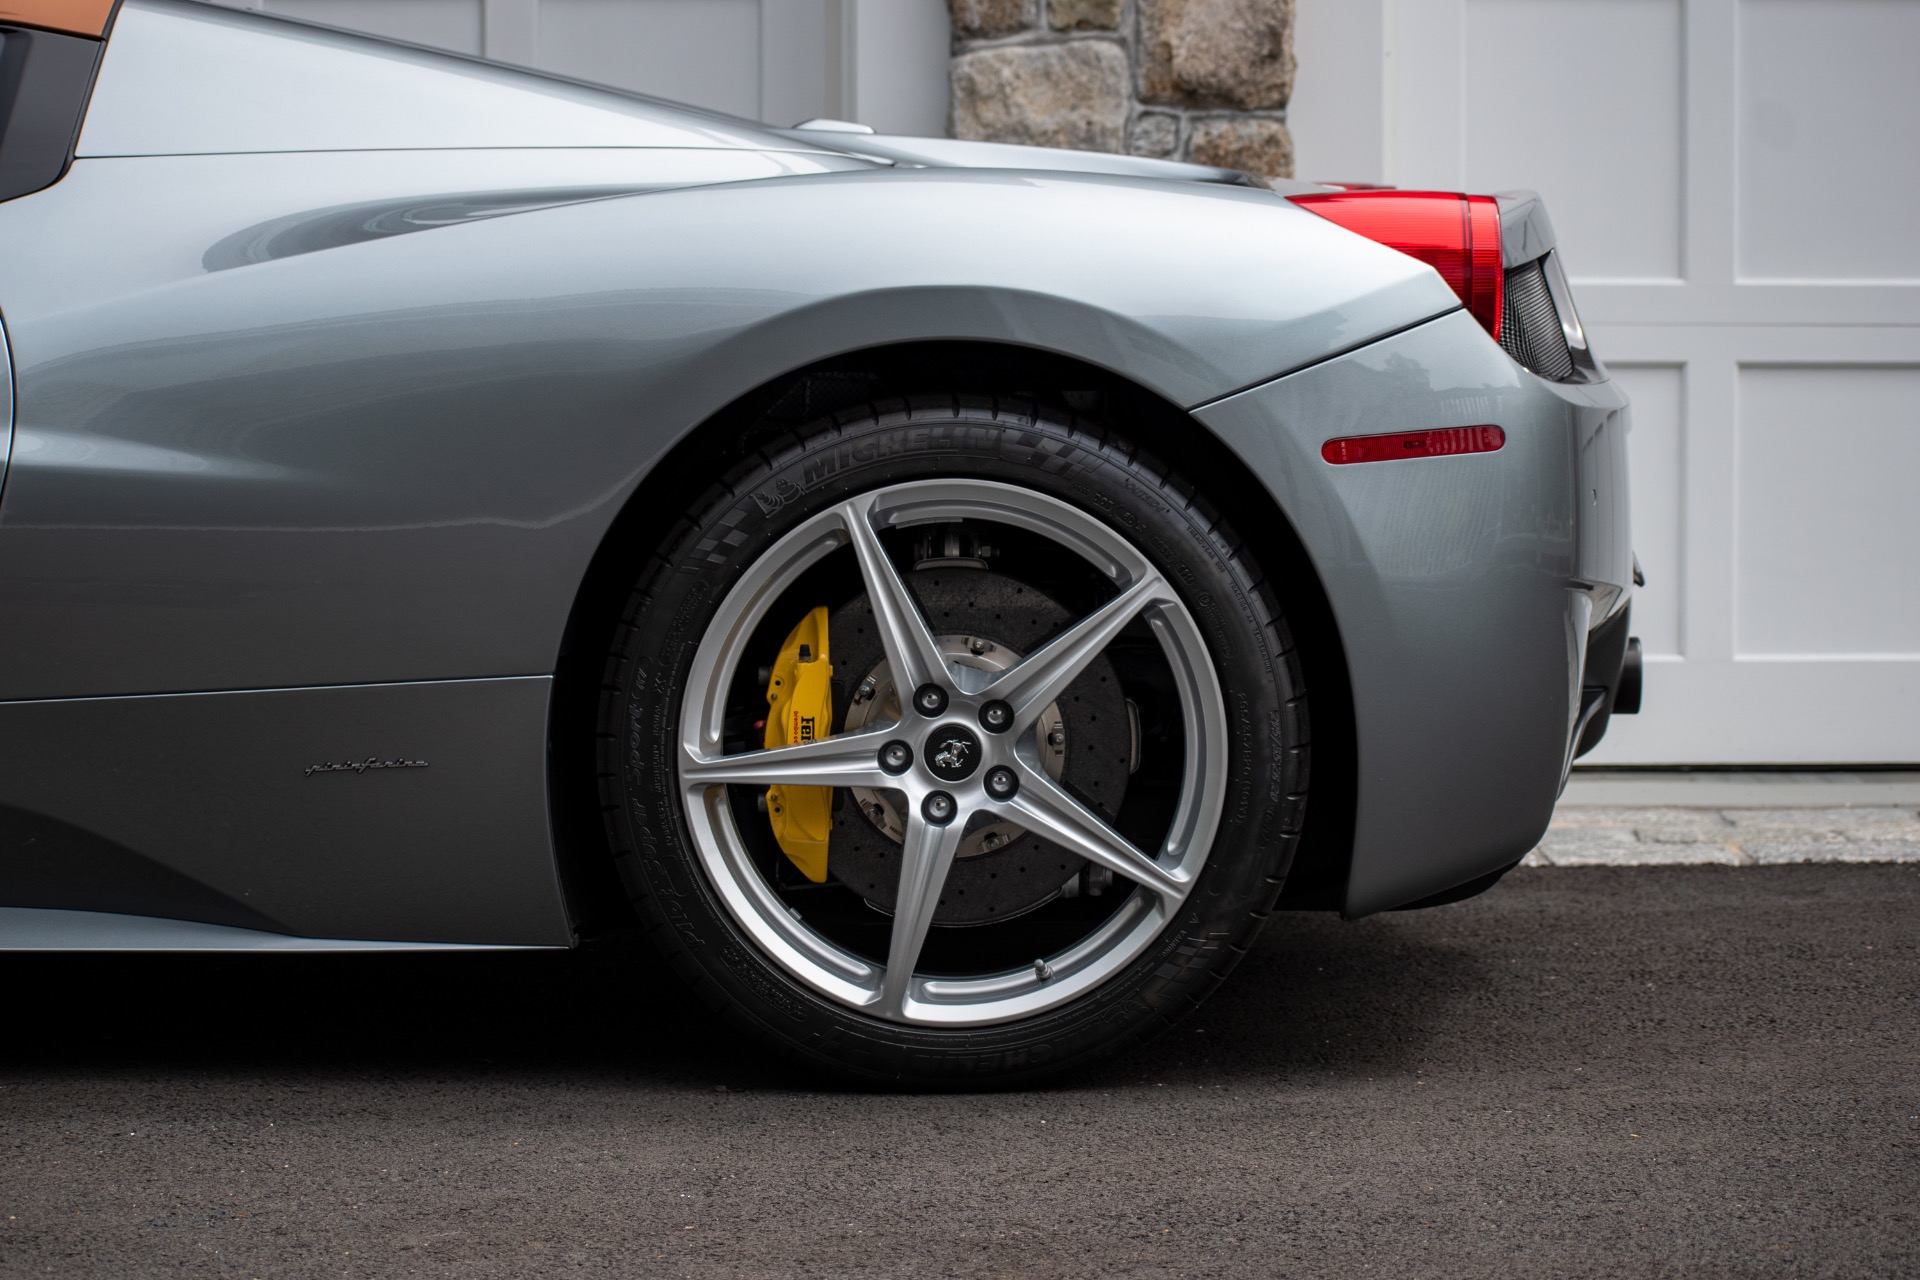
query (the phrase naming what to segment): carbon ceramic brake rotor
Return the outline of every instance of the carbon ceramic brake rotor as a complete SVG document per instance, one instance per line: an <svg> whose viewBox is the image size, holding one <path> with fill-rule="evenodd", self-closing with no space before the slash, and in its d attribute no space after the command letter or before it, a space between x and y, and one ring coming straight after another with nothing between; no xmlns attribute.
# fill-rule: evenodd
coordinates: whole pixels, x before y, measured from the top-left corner
<svg viewBox="0 0 1920 1280"><path fill-rule="evenodd" d="M962 637L1020 655L1030 654L1077 619L1036 589L984 568L928 568L906 575L936 636ZM970 830L970 840L953 863L933 922L942 925L981 925L1007 919L1043 905L1086 865L1083 859L1025 832L989 849ZM1090 665L1055 704L1066 752L1059 779L1111 822L1122 800L1129 774L1132 741L1124 696L1111 663L1103 655ZM836 793L828 872L879 909L890 913L896 900L900 850L897 815L871 815L851 793ZM890 685L867 597L863 594L833 612L830 623L839 731L855 706L888 698ZM878 687L855 705L863 683L876 672ZM1011 835L1016 829L996 823L997 830Z"/></svg>

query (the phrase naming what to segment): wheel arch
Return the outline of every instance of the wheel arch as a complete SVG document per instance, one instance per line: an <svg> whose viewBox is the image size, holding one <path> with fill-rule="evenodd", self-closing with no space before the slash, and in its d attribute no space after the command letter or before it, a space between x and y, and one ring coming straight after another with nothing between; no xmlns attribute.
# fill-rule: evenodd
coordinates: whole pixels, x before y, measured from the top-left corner
<svg viewBox="0 0 1920 1280"><path fill-rule="evenodd" d="M903 343L844 352L769 379L715 412L679 440L641 480L605 533L579 585L556 660L548 742L550 813L561 877L577 931L591 936L629 921L631 908L612 868L596 786L593 735L608 653L623 601L647 554L669 534L689 494L704 490L727 465L783 434L833 411L872 401L940 390L1016 398L1098 421L1124 419L1127 438L1157 459L1180 457L1183 475L1207 477L1206 499L1231 515L1231 527L1269 578L1287 582L1283 604L1309 680L1313 752L1312 787L1304 834L1279 905L1285 909L1338 909L1344 894L1352 843L1357 766L1351 688L1340 633L1327 593L1293 525L1265 485L1209 428L1163 397L1113 372L1071 357L1002 342L947 341Z"/></svg>

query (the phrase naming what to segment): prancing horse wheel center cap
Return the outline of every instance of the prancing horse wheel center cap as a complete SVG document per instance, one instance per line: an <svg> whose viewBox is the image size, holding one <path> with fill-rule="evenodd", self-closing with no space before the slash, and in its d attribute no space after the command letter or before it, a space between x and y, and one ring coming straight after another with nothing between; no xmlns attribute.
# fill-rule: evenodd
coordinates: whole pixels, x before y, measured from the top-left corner
<svg viewBox="0 0 1920 1280"><path fill-rule="evenodd" d="M925 741L923 759L930 772L943 781L957 783L969 777L979 766L983 752L980 740L972 730L960 725L946 725L934 730Z"/></svg>

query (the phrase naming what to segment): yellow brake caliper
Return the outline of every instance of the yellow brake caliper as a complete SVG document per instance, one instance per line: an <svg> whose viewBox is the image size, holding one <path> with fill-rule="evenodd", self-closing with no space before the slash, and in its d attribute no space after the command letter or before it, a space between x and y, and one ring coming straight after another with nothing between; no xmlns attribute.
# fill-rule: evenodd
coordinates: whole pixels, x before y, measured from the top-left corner
<svg viewBox="0 0 1920 1280"><path fill-rule="evenodd" d="M789 633L772 668L767 693L769 712L765 726L764 747L773 748L813 741L831 735L832 697L827 608L816 607ZM768 788L767 806L773 832L780 848L809 881L824 883L827 870L832 788L823 786L792 786L781 784Z"/></svg>

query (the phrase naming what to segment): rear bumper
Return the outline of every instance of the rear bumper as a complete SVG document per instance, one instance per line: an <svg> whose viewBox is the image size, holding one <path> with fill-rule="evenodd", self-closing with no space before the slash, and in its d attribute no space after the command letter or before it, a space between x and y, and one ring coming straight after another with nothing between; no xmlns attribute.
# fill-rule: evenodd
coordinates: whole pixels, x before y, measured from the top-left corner
<svg viewBox="0 0 1920 1280"><path fill-rule="evenodd" d="M1631 587L1632 561L1627 509L1625 397L1610 382L1552 383L1523 371L1464 312L1456 312L1349 354L1204 407L1196 414L1248 463L1287 514L1321 579L1341 634L1353 696L1357 777L1353 845L1343 911L1354 917L1425 899L1486 876L1524 857L1545 830L1577 742L1590 636L1624 609ZM1322 461L1319 448L1329 438L1487 423L1503 427L1507 444L1494 453L1337 466Z"/></svg>

